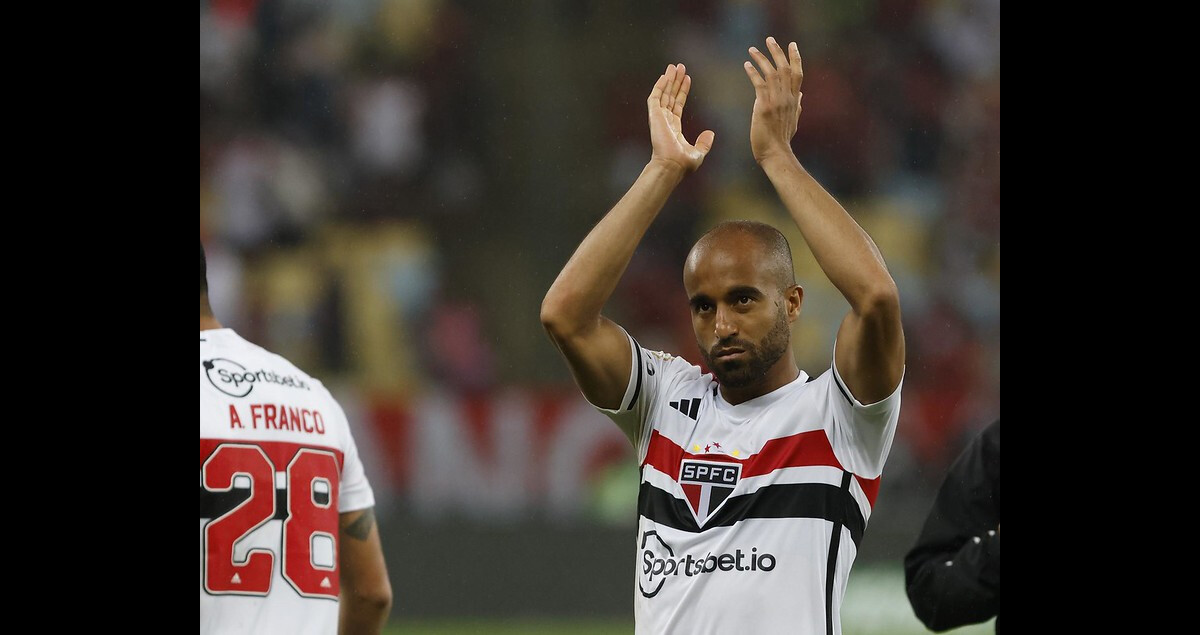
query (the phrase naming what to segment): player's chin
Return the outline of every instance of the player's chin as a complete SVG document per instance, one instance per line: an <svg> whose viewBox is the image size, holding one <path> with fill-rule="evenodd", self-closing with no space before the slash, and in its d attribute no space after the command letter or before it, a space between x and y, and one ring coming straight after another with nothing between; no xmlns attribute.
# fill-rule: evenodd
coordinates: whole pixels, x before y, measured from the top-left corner
<svg viewBox="0 0 1200 635"><path fill-rule="evenodd" d="M748 385L753 382L748 363L741 360L718 360L712 365L714 374L721 384L728 387L740 387Z"/></svg>

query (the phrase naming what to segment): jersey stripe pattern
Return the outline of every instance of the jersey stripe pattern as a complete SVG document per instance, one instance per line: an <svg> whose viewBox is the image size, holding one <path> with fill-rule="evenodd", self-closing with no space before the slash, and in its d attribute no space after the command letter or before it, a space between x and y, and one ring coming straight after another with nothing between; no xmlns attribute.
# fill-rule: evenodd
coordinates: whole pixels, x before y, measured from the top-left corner
<svg viewBox="0 0 1200 635"><path fill-rule="evenodd" d="M337 632L339 583L338 566L339 514L371 507L376 503L343 410L322 384L280 356L249 342L230 329L200 331L200 633L332 634Z"/></svg>
<svg viewBox="0 0 1200 635"><path fill-rule="evenodd" d="M802 372L792 383L736 406L725 402L712 375L681 359L662 352L643 349L631 336L631 374L623 402L615 409L597 408L633 435L640 466L636 552L635 613L637 633L772 633L840 635L840 607L850 571L869 520L898 420L902 382L889 397L870 405L855 400L833 366L816 378Z"/></svg>

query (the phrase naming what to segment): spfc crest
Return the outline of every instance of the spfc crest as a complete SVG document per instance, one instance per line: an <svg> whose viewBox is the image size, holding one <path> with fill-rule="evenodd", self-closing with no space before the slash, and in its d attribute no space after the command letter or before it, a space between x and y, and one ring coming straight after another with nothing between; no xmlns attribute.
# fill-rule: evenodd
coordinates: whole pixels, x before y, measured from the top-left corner
<svg viewBox="0 0 1200 635"><path fill-rule="evenodd" d="M684 492L698 525L703 526L712 515L721 507L739 481L742 467L740 463L732 463L686 459L682 461L678 480Z"/></svg>

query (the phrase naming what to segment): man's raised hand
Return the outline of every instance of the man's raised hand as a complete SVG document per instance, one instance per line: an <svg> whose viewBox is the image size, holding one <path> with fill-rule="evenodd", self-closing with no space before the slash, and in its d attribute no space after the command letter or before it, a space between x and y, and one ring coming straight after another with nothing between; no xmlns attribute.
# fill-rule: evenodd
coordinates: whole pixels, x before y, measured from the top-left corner
<svg viewBox="0 0 1200 635"><path fill-rule="evenodd" d="M687 141L681 131L681 117L691 86L691 80L683 64L670 64L659 78L647 100L652 147L652 162L677 165L687 172L697 170L712 147L715 136L714 131L706 130L699 134L694 145Z"/></svg>
<svg viewBox="0 0 1200 635"><path fill-rule="evenodd" d="M796 131L801 108L803 71L797 45L792 41L786 54L772 36L766 40L771 60L755 47L749 47L749 54L755 62L745 61L744 68L755 90L756 97L753 109L751 128L751 144L755 159L761 164L770 157L782 155L786 156L792 154L790 142Z"/></svg>

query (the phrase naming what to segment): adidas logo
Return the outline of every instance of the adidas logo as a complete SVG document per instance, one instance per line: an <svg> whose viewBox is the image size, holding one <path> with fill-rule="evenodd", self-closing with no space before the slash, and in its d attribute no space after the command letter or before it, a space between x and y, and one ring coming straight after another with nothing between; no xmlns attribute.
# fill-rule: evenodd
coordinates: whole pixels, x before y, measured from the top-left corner
<svg viewBox="0 0 1200 635"><path fill-rule="evenodd" d="M697 420L698 414L698 410L701 400L700 398L691 398L693 399L668 402L671 407L694 420Z"/></svg>

